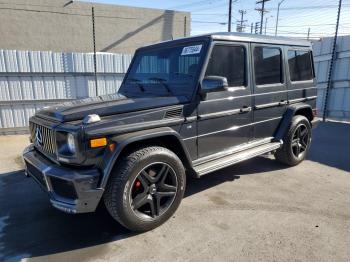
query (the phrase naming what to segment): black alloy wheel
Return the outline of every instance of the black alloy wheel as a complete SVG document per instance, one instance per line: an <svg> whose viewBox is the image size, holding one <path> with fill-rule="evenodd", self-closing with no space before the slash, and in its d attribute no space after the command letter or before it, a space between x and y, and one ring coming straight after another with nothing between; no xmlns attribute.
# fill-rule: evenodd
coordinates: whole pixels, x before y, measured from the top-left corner
<svg viewBox="0 0 350 262"><path fill-rule="evenodd" d="M178 181L175 172L168 164L159 162L160 163L153 163L144 168L137 176L132 184L132 189L130 192L130 201L133 212L142 219L155 219L165 213L173 203L177 193Z"/></svg>
<svg viewBox="0 0 350 262"><path fill-rule="evenodd" d="M302 124L298 125L294 132L294 133L291 146L292 146L292 150L293 154L296 158L298 158L302 157L305 153L308 147L309 142L310 140L310 136L308 128L303 124L301 123Z"/></svg>
<svg viewBox="0 0 350 262"><path fill-rule="evenodd" d="M186 174L184 166L178 156L173 152L166 148L158 146L145 147L137 148L127 153L119 159L112 172L104 194L104 203L108 211L114 219L127 228L133 231L144 232L156 228L169 219L175 212L179 206L184 195L186 184Z"/></svg>
<svg viewBox="0 0 350 262"><path fill-rule="evenodd" d="M299 164L305 159L308 152L310 148L311 142L311 135L312 137L311 128L311 124L309 120L304 116L300 115L297 115L293 117L288 130L285 135L283 139L283 143L282 147L275 152L275 156L277 160L281 162L290 166L294 166Z"/></svg>

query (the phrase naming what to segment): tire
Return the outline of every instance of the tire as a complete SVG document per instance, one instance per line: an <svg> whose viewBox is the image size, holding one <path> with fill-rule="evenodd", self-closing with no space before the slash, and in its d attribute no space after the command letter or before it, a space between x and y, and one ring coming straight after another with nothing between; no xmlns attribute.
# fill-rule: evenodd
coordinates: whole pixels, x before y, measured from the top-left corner
<svg viewBox="0 0 350 262"><path fill-rule="evenodd" d="M156 146L137 149L128 154L123 157L113 170L105 191L104 198L105 206L112 217L125 227L133 231L142 232L150 230L159 226L171 217L177 209L183 197L186 183L185 169L180 159L171 151L165 148Z"/></svg>
<svg viewBox="0 0 350 262"><path fill-rule="evenodd" d="M275 152L275 157L278 161L290 166L294 166L299 164L305 159L310 147L311 141L311 125L308 119L301 115L297 115L292 118L292 120L288 131L285 135L283 139L283 146Z"/></svg>

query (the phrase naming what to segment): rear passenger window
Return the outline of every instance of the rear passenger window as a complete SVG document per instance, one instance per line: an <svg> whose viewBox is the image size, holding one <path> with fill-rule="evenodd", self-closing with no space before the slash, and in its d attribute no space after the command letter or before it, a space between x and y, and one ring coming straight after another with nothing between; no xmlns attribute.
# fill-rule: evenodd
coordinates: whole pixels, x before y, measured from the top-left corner
<svg viewBox="0 0 350 262"><path fill-rule="evenodd" d="M302 81L309 80L313 79L313 69L312 65L311 52L307 51L297 50L292 50L288 51L288 61L291 81Z"/></svg>
<svg viewBox="0 0 350 262"><path fill-rule="evenodd" d="M254 47L254 63L255 77L255 81L257 85L273 84L278 83L283 83L282 66L282 58L281 49L277 48L265 47Z"/></svg>
<svg viewBox="0 0 350 262"><path fill-rule="evenodd" d="M210 60L206 72L205 76L219 76L226 77L228 81L229 86L233 87L236 86L246 86L245 67L245 48L242 46L233 46L215 45L211 54Z"/></svg>

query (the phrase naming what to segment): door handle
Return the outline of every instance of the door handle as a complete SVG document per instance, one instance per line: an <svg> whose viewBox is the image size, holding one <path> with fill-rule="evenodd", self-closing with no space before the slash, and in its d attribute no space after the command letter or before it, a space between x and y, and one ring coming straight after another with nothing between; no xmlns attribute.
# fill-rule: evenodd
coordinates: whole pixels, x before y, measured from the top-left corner
<svg viewBox="0 0 350 262"><path fill-rule="evenodd" d="M286 105L288 104L288 101L284 100L282 100L279 102L279 106Z"/></svg>
<svg viewBox="0 0 350 262"><path fill-rule="evenodd" d="M252 109L252 108L247 106L243 106L240 110L240 113L246 113L251 111Z"/></svg>

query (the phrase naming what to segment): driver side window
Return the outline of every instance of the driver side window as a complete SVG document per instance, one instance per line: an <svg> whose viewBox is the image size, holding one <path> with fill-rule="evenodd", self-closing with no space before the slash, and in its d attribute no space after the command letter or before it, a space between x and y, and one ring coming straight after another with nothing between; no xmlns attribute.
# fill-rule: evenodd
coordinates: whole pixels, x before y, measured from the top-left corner
<svg viewBox="0 0 350 262"><path fill-rule="evenodd" d="M221 45L215 45L212 51L210 59L207 67L205 76L219 76L227 78L229 87L246 86L246 76L245 49L243 46Z"/></svg>

